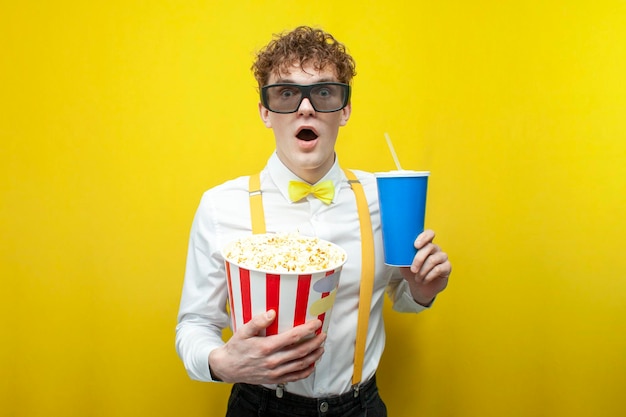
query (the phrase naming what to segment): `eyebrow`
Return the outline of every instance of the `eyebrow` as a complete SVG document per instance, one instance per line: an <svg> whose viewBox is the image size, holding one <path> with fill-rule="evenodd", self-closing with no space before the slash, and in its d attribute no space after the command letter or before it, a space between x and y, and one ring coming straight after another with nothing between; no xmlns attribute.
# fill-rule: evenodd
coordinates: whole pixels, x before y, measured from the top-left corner
<svg viewBox="0 0 626 417"><path fill-rule="evenodd" d="M291 79L287 78L282 78L275 81L276 84L281 83L290 84L294 84L303 85L297 83ZM331 78L323 78L318 80L310 84L314 84L324 82L339 82Z"/></svg>

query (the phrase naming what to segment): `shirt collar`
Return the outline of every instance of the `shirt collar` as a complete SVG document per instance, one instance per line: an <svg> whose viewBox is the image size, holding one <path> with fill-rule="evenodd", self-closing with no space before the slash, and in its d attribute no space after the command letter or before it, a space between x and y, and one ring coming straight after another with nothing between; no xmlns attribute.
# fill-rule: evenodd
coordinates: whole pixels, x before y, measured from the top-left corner
<svg viewBox="0 0 626 417"><path fill-rule="evenodd" d="M267 169L272 180L286 200L290 202L289 194L288 190L289 182L293 180L306 182L291 171L280 160L274 151L267 164ZM327 180L331 180L335 187L335 194L331 203L335 201L343 179L343 175L338 163L338 159L335 154L335 160L333 165L329 171L317 183Z"/></svg>

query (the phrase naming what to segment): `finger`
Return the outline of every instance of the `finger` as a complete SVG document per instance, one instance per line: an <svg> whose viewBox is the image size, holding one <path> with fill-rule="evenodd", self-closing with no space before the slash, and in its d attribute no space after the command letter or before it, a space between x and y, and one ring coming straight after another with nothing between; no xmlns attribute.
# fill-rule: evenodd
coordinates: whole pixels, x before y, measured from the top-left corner
<svg viewBox="0 0 626 417"><path fill-rule="evenodd" d="M272 324L276 317L276 313L273 309L266 312L256 315L237 332L240 337L245 339L257 336L264 330Z"/></svg>
<svg viewBox="0 0 626 417"><path fill-rule="evenodd" d="M276 350L282 349L299 343L306 339L309 339L316 335L316 332L321 328L322 324L321 320L315 319L316 320L311 320L301 325L299 325L282 333L272 336L272 344Z"/></svg>
<svg viewBox="0 0 626 417"><path fill-rule="evenodd" d="M273 353L271 358L267 359L271 362L268 367L273 369L295 361L299 361L317 351L321 348L323 351L323 344L326 339L326 335L324 333L308 339L306 339L297 344L289 346Z"/></svg>
<svg viewBox="0 0 626 417"><path fill-rule="evenodd" d="M310 350L303 347L290 352L289 356L285 356L281 358L281 362L276 362L274 366L270 366L271 372L270 370L269 376L273 379L283 382L295 381L296 380L308 376L313 370L315 364L321 357L324 352L324 346L319 346L316 342L314 349ZM290 357L294 358L287 360Z"/></svg>
<svg viewBox="0 0 626 417"><path fill-rule="evenodd" d="M419 234L414 243L415 248L420 249L429 243L431 243L434 239L435 235L434 231L428 229Z"/></svg>
<svg viewBox="0 0 626 417"><path fill-rule="evenodd" d="M420 248L417 252L414 258L413 262L411 266L411 271L414 273L418 273L422 268L428 257L437 252L441 250L436 244L430 243L425 246Z"/></svg>
<svg viewBox="0 0 626 417"><path fill-rule="evenodd" d="M445 273L447 268L443 265L447 264L449 265L447 254L443 252L439 251L429 256L424 262L422 266L417 274L417 277L426 281L433 279L442 274Z"/></svg>
<svg viewBox="0 0 626 417"><path fill-rule="evenodd" d="M323 345L326 338L326 334L320 334L294 345L289 346L277 351L273 351L270 355L265 356L263 360L263 367L269 370L269 377L276 378L280 379L281 376L288 373L301 371L315 362L322 354L324 350Z"/></svg>
<svg viewBox="0 0 626 417"><path fill-rule="evenodd" d="M424 277L424 281L427 282L435 280L441 278L446 278L446 279L450 276L452 268L449 261L446 256L445 261L437 264L427 272L427 273Z"/></svg>
<svg viewBox="0 0 626 417"><path fill-rule="evenodd" d="M308 377L315 370L315 366L316 362L320 359L323 353L323 348L320 348L319 351L313 352L310 356L306 358L301 361L293 362L285 366L284 371L286 371L280 379L285 382L290 382L299 380Z"/></svg>

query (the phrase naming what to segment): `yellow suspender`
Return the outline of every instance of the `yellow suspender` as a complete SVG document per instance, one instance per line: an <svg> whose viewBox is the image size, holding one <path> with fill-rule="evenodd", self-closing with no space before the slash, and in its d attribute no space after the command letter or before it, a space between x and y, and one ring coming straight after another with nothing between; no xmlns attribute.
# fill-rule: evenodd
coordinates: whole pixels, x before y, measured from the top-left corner
<svg viewBox="0 0 626 417"><path fill-rule="evenodd" d="M362 185L351 171L345 169L344 172L355 195L359 217L361 238L362 258L360 291L357 332L355 346L354 370L352 381L354 387L361 382L366 340L367 334L374 280L374 243L369 208Z"/></svg>
<svg viewBox="0 0 626 417"><path fill-rule="evenodd" d="M360 293L357 330L355 346L354 369L352 383L355 387L361 382L364 357L374 280L374 241L370 215L368 205L363 188L356 176L350 170L344 169L344 172L355 195L359 217L361 237L362 259ZM250 176L249 188L252 229L253 234L265 233L266 229L260 184L260 174L258 173Z"/></svg>
<svg viewBox="0 0 626 417"><path fill-rule="evenodd" d="M262 234L266 232L265 218L260 183L260 173L250 176L249 184L250 206L252 229L253 234Z"/></svg>

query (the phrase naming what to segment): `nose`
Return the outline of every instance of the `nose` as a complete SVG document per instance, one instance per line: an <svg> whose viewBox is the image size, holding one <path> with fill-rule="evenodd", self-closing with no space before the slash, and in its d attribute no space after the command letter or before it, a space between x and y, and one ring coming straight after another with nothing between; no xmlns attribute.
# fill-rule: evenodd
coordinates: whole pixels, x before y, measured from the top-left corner
<svg viewBox="0 0 626 417"><path fill-rule="evenodd" d="M315 114L315 110L310 101L310 99L305 97L301 102L299 107L298 110L298 114L307 115L311 115Z"/></svg>

